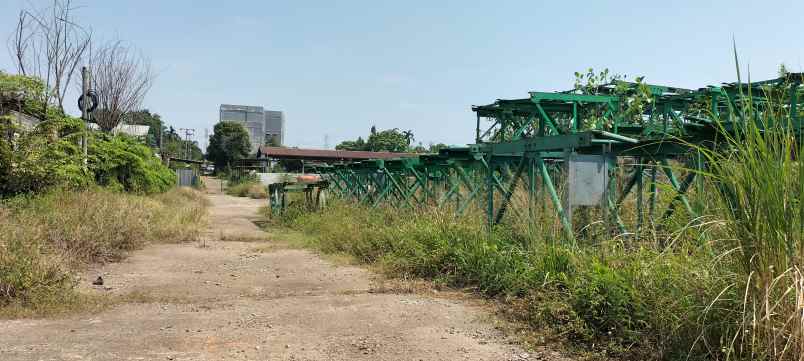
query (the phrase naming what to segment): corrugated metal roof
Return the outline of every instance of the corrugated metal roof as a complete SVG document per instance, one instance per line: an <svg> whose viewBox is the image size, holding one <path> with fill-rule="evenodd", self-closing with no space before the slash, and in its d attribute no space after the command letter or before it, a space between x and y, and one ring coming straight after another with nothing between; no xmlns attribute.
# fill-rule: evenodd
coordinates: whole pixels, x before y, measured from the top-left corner
<svg viewBox="0 0 804 361"><path fill-rule="evenodd" d="M113 134L124 134L135 137L142 137L147 136L149 131L150 127L145 125L134 125L121 123L111 130ZM92 130L101 130L97 123L86 123L87 127Z"/></svg>
<svg viewBox="0 0 804 361"><path fill-rule="evenodd" d="M415 154L407 153L378 152L362 151L350 151L334 150L289 148L263 146L259 148L258 158L272 158L303 159L337 160L341 159L345 160L364 159L384 159L408 157L416 156Z"/></svg>
<svg viewBox="0 0 804 361"><path fill-rule="evenodd" d="M136 137L141 136L147 136L150 127L145 125L118 124L112 131L116 134L121 133Z"/></svg>

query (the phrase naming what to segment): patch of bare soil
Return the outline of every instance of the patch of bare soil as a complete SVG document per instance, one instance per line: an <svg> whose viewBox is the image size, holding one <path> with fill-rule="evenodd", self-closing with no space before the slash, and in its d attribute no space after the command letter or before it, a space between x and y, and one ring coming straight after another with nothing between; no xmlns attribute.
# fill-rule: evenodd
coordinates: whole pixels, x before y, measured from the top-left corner
<svg viewBox="0 0 804 361"><path fill-rule="evenodd" d="M262 231L251 222L257 218L257 210L265 201L221 195L215 179L208 181L211 214L206 242L197 243L153 245L133 253L123 262L103 266L85 273L81 282L82 292L120 297L127 302L95 314L81 314L58 319L0 321L0 360L525 360L557 360L553 355L528 353L509 340L493 325L494 319L485 306L471 298L428 293L400 292L379 285L370 272L362 268L332 264L307 251L282 247L282 241ZM105 280L102 286L91 285L99 275Z"/></svg>

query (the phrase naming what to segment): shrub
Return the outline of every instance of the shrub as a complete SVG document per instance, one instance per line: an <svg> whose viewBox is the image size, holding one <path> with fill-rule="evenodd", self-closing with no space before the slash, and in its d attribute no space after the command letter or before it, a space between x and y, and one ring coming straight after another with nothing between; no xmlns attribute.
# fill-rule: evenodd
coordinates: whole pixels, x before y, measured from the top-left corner
<svg viewBox="0 0 804 361"><path fill-rule="evenodd" d="M102 134L89 142L89 169L93 172L97 184L119 190L128 192L149 194L167 191L176 184L176 177L174 172L161 163L150 148L127 136L111 136Z"/></svg>
<svg viewBox="0 0 804 361"><path fill-rule="evenodd" d="M616 270L594 259L591 264L585 266L583 270L573 281L572 290L573 308L581 317L589 327L599 334L619 339L618 344L627 344L639 341L640 333L645 327L646 313L646 308L632 286L631 280L624 275L622 271Z"/></svg>
<svg viewBox="0 0 804 361"><path fill-rule="evenodd" d="M45 192L50 189L64 187L75 189L85 188L94 183L117 190L146 194L164 192L175 184L175 174L161 163L150 148L126 136L113 136L102 133L88 133L81 119L68 116L54 107L45 107L41 97L45 92L45 86L40 80L23 76L9 75L0 71L0 115L7 103L24 113L44 120L31 131L24 131L15 127L9 117L0 117L0 198L34 192ZM79 145L82 136L89 136L88 159L86 163ZM42 109L46 109L46 114L42 115Z"/></svg>
<svg viewBox="0 0 804 361"><path fill-rule="evenodd" d="M71 118L62 118L40 123L36 130L29 132L24 132L13 142L0 141L0 196L9 196L31 192L37 192L56 187L64 187L77 188L84 187L91 183L91 174L83 165L83 155L77 144L77 138L74 132L81 129L82 125ZM0 134L14 132L9 123L0 124Z"/></svg>
<svg viewBox="0 0 804 361"><path fill-rule="evenodd" d="M258 182L245 182L241 183L238 183L231 185L226 189L226 193L230 195L241 197L249 197L255 199L266 199L268 195L267 190L265 186Z"/></svg>
<svg viewBox="0 0 804 361"><path fill-rule="evenodd" d="M0 142L0 196L7 197L25 193L42 192L55 188L83 189L95 183L115 190L147 194L164 192L174 186L176 181L174 172L162 164L150 148L129 137L98 134L90 138L88 152L88 163L84 165L84 154L78 145L83 129L83 124L78 118L62 117L40 123L34 131L24 132L13 142ZM0 124L0 134L12 133L11 125L7 122Z"/></svg>

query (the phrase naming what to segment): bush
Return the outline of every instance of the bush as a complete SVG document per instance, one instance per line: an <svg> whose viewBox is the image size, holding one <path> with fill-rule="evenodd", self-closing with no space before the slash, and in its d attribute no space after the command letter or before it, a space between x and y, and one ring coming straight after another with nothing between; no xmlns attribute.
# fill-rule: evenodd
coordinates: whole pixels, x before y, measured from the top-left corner
<svg viewBox="0 0 804 361"><path fill-rule="evenodd" d="M21 105L21 112L44 120L32 132L16 128L9 117L0 117L0 197L5 198L20 194L44 192L56 188L83 189L95 183L116 190L147 194L168 191L175 183L175 173L161 163L150 148L127 136L114 136L103 133L86 132L83 120L68 116L54 107L45 107L41 99L45 88L39 79L10 75L0 72L0 115L6 103ZM86 165L82 149L78 146L83 136L89 136L88 159ZM46 115L42 114L42 108L46 108Z"/></svg>
<svg viewBox="0 0 804 361"><path fill-rule="evenodd" d="M82 124L71 118L61 118L40 123L36 130L29 132L23 132L14 142L0 141L0 196L11 196L24 193L37 192L51 188L58 187L80 188L89 185L92 181L91 173L83 166L83 155L77 144L79 139L74 132L81 129ZM7 121L0 125L0 134L12 134L17 130Z"/></svg>
<svg viewBox="0 0 804 361"><path fill-rule="evenodd" d="M146 194L165 192L176 184L175 172L162 164L150 148L129 137L98 134L90 138L88 152L88 162L85 167L83 153L78 144L84 130L82 121L67 116L40 123L34 131L24 132L13 142L0 141L0 196L8 197L20 194L44 192L56 188L84 189L93 184L101 185L114 190ZM7 120L0 124L0 134L17 132Z"/></svg>
<svg viewBox="0 0 804 361"><path fill-rule="evenodd" d="M265 186L258 182L246 182L244 183L238 183L227 187L226 192L227 194L240 197L249 197L255 199L266 199L268 195L267 190Z"/></svg>
<svg viewBox="0 0 804 361"><path fill-rule="evenodd" d="M590 264L585 266L582 272L573 280L572 289L573 309L596 334L606 335L617 339L618 344L629 344L638 342L641 336L641 331L645 328L646 318L646 308L632 286L631 280L624 275L622 271L615 270L595 260Z"/></svg>
<svg viewBox="0 0 804 361"><path fill-rule="evenodd" d="M174 172L164 165L154 154L150 148L127 136L112 136L101 134L89 142L89 169L93 172L97 184L122 191L147 194L164 192L176 185L176 176Z"/></svg>

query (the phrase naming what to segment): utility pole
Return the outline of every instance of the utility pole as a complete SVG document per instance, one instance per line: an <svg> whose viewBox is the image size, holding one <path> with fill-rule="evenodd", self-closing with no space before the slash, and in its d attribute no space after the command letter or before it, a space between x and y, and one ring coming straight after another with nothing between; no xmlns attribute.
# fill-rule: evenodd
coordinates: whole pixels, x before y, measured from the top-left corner
<svg viewBox="0 0 804 361"><path fill-rule="evenodd" d="M90 86L91 82L89 69L85 66L81 67L82 83L82 93L80 106L82 113L81 119L88 125L90 118L91 111L90 102ZM85 130L81 139L81 146L84 158L85 167L88 162L88 140L87 131Z"/></svg>
<svg viewBox="0 0 804 361"><path fill-rule="evenodd" d="M190 136L194 136L195 129L193 128L179 128L180 131L184 131L185 137L185 159L190 159L191 157L191 151Z"/></svg>

